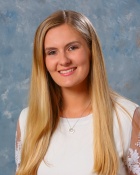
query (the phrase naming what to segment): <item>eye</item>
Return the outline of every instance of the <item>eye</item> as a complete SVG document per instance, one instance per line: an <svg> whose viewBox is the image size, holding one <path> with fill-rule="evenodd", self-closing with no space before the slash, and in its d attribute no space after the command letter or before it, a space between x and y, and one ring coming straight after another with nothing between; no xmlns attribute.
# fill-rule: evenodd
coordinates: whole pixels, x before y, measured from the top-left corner
<svg viewBox="0 0 140 175"><path fill-rule="evenodd" d="M55 55L56 53L56 51L55 50L51 50L47 52L47 55Z"/></svg>
<svg viewBox="0 0 140 175"><path fill-rule="evenodd" d="M72 51L78 49L78 46L74 45L71 46L67 49L70 51Z"/></svg>

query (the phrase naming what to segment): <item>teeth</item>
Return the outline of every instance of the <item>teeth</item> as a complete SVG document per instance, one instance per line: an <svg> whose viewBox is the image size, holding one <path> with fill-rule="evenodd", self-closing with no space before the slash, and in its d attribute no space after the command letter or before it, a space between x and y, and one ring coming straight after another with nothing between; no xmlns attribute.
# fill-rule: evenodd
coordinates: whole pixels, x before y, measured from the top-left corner
<svg viewBox="0 0 140 175"><path fill-rule="evenodd" d="M62 74L70 73L70 72L74 71L74 68L71 69L62 71L59 72Z"/></svg>

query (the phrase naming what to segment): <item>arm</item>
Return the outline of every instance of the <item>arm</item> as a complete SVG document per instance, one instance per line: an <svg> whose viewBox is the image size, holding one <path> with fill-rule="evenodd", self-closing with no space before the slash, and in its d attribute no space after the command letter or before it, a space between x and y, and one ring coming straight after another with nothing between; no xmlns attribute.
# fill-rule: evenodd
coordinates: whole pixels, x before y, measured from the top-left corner
<svg viewBox="0 0 140 175"><path fill-rule="evenodd" d="M15 147L15 156L16 168L16 172L20 164L21 158L21 132L19 122L19 121L18 119L16 132Z"/></svg>
<svg viewBox="0 0 140 175"><path fill-rule="evenodd" d="M131 141L129 150L128 154L127 163L128 168L130 172L130 175L140 175L140 107L139 107L135 110L132 122L132 130Z"/></svg>

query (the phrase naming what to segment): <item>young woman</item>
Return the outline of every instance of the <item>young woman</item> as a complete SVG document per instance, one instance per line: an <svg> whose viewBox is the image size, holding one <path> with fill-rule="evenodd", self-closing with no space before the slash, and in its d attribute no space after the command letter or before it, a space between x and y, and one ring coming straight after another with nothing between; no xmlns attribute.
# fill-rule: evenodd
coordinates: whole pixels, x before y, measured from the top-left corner
<svg viewBox="0 0 140 175"><path fill-rule="evenodd" d="M103 175L127 175L127 170L126 166L127 158L127 154L130 142L132 125L131 120L137 105L129 101L118 95L110 89L107 80L105 67L101 47L96 33L91 23L86 17L79 13L72 11L58 11L51 15L41 23L36 32L34 42L33 61L30 92L29 103L29 107L23 110L20 115L17 127L16 146L16 154L17 170L16 175L76 175L92 175L96 174Z"/></svg>

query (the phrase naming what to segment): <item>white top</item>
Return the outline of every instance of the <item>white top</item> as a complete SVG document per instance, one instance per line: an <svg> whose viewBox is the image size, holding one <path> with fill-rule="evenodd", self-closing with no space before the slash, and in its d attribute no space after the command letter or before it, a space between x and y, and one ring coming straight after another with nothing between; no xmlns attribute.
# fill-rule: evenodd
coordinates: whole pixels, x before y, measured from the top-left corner
<svg viewBox="0 0 140 175"><path fill-rule="evenodd" d="M94 162L93 157L93 121L94 115L90 114L89 115L78 119L77 118L71 119L61 118L58 126L56 130L52 136L48 150L38 169L37 175L89 175L93 175L92 170ZM124 144L124 154L126 158L127 156L128 150L130 142L132 126L131 124L131 120L119 106L118 109L119 118L122 126L122 136ZM115 113L114 116L114 132L116 147L118 152L119 158L119 168L118 175L127 175L125 168L124 162L122 161L123 153L120 136L118 123ZM21 143L18 144L20 148L16 148L16 154L17 164L21 163L20 162L20 154L21 146L24 140L24 137L28 107L21 112L19 119L20 128L21 132ZM127 100L122 99L118 101L125 107L132 116L137 105ZM74 134L69 132L70 126L72 126L75 125L75 130Z"/></svg>

